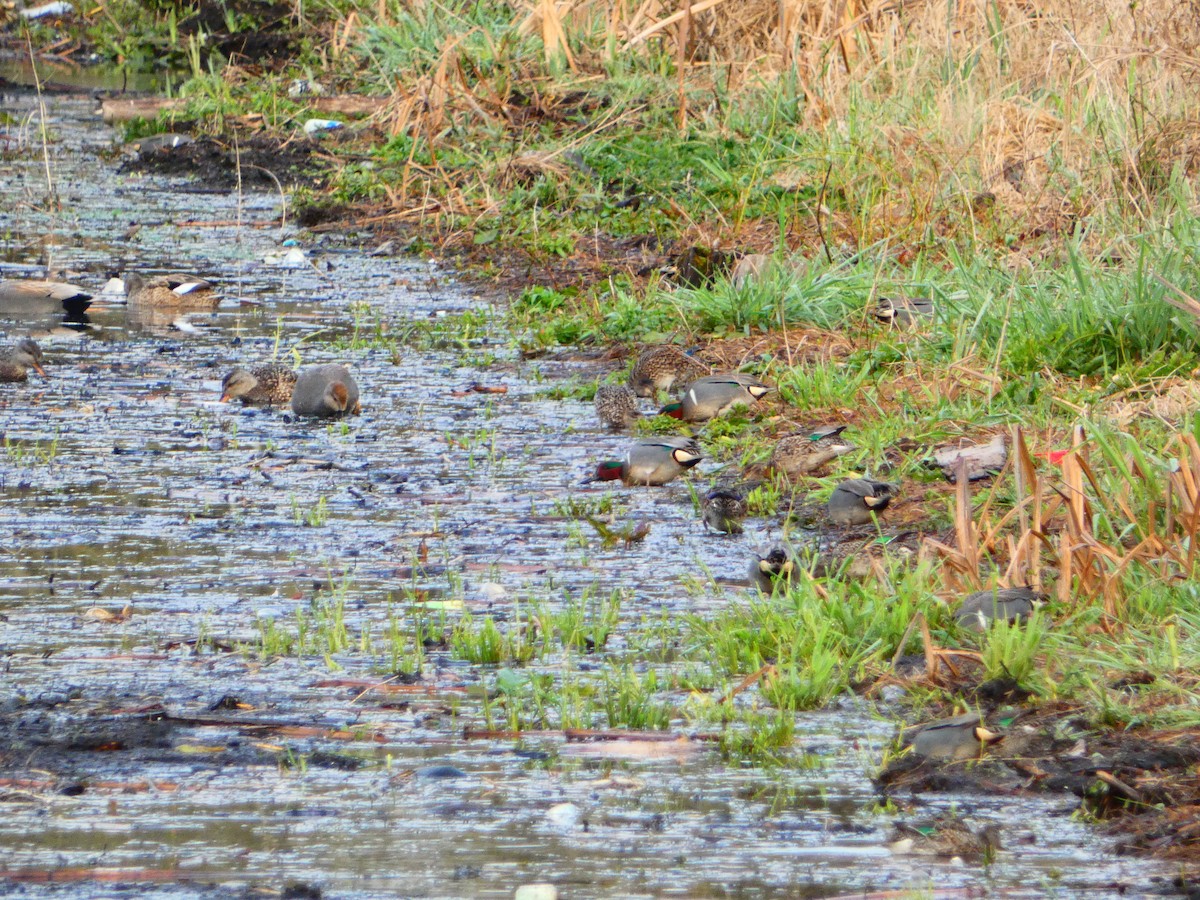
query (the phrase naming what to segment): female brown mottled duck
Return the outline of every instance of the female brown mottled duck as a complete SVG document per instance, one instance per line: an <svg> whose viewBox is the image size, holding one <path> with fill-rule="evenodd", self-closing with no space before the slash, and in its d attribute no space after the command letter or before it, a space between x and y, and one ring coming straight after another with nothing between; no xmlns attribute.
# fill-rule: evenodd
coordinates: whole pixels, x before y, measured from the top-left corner
<svg viewBox="0 0 1200 900"><path fill-rule="evenodd" d="M639 397L653 397L658 390L670 390L674 387L680 387L711 373L711 369L701 361L689 355L674 345L666 344L645 349L638 357L629 378L629 385Z"/></svg>
<svg viewBox="0 0 1200 900"><path fill-rule="evenodd" d="M186 309L215 309L220 301L211 283L199 278L177 274L169 274L146 279L137 273L128 273L124 279L127 298L130 305Z"/></svg>
<svg viewBox="0 0 1200 900"><path fill-rule="evenodd" d="M0 355L0 382L24 382L28 380L28 369L32 368L42 376L46 375L41 365L43 354L37 343L29 338L25 338L9 350Z"/></svg>
<svg viewBox="0 0 1200 900"><path fill-rule="evenodd" d="M620 430L631 426L636 419L641 416L637 408L637 397L631 388L625 385L604 384L597 387L594 399L594 403L597 416L602 425L613 430Z"/></svg>
<svg viewBox="0 0 1200 900"><path fill-rule="evenodd" d="M221 401L239 400L245 405L281 406L290 403L297 378L297 372L286 364L274 363L254 367L250 369L236 368L229 372L223 380Z"/></svg>

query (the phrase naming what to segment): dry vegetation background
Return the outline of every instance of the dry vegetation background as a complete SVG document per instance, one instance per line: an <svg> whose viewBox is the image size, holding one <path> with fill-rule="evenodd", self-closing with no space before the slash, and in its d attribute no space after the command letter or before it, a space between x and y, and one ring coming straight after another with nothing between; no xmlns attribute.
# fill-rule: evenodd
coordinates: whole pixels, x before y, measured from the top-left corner
<svg viewBox="0 0 1200 900"><path fill-rule="evenodd" d="M1174 174L1194 178L1200 164L1200 3L1159 0L1136 4L1111 0L1054 3L990 2L767 2L763 0L703 0L695 4L542 0L513 7L521 34L541 36L547 64L559 67L577 84L604 77L605 66L631 53L669 57L679 77L679 127L701 118L709 128L726 116L716 89L705 99L705 85L719 86L726 99L786 78L794 82L798 118L804 127L826 131L834 165L829 188L871 200L838 227L860 246L880 239L895 244L956 233L985 214L1003 223L1021 244L1048 235L1071 234L1085 220L1097 243L1088 249L1100 255L1115 229L1095 226L1111 219L1142 218ZM502 117L506 99L482 89L462 72L461 32L446 40L438 66L416 83L398 84L386 120L389 131L433 138L456 120ZM361 19L350 16L330 43L334 51L352 44ZM811 162L769 176L783 187L802 181ZM521 166L550 171L556 162L529 158ZM387 4L370 12L376 22L388 22Z"/></svg>

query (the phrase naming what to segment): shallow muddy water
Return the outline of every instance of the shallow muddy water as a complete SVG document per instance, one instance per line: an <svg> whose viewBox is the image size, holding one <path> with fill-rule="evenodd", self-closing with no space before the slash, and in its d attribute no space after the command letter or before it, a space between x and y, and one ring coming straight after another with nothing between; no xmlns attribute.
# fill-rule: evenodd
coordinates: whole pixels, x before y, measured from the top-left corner
<svg viewBox="0 0 1200 900"><path fill-rule="evenodd" d="M1006 848L989 868L891 854L885 846L893 815L879 812L868 777L895 723L853 697L830 711L799 716L797 738L811 765L781 770L724 766L714 750L627 760L596 757L553 736L468 741L463 729L486 724L479 685L493 686L496 672L429 647L418 684L368 692L412 657L386 638L393 625L467 611L509 623L532 606L596 605L619 590L624 625L714 611L746 595L722 581L743 577L752 551L770 539L762 522L738 539L705 536L685 483L637 491L578 483L627 439L599 431L589 404L544 398L558 379L601 374L587 364L520 362L492 309L435 265L318 242L296 268L264 260L287 253L278 194L196 193L195 186L119 171L122 156L86 97L55 97L49 108L49 191L32 96L4 97L14 121L0 147L0 278L40 277L44 251L77 282L98 290L112 271L194 271L219 281L225 300L214 314L191 314L186 324L132 322L122 302L99 297L83 329L9 323L7 340L31 327L45 347L49 378L0 387L4 452L0 458L2 706L10 748L0 748L0 894L191 896L304 881L331 896L508 897L521 883L553 881L564 897L825 897L871 890L942 889L1016 897L1133 896L1172 874L1149 861L1112 857L1097 834L1070 818L1074 800L922 796L912 815L956 807L977 823L1000 822ZM232 365L267 361L277 349L282 358L351 363L362 390L363 415L330 426L218 403L221 377ZM651 522L650 537L630 548L610 548L556 504L616 494L623 520ZM354 643L280 655L254 652L265 629L291 633L336 607ZM595 670L595 655L538 659L531 671ZM459 393L471 383L507 387L507 394ZM628 650L620 623L607 652ZM694 480L699 486L717 467L706 461ZM62 885L39 883L45 872L61 872ZM386 337L404 335L394 355Z"/></svg>

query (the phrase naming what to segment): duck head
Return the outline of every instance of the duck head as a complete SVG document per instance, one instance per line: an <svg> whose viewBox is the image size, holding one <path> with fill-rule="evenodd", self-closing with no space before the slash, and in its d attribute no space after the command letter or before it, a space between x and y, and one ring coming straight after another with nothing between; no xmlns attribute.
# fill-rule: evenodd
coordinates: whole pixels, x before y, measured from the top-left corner
<svg viewBox="0 0 1200 900"><path fill-rule="evenodd" d="M223 380L221 402L227 402L250 394L258 385L258 379L250 372L241 368L236 368L227 374Z"/></svg>
<svg viewBox="0 0 1200 900"><path fill-rule="evenodd" d="M17 362L32 368L41 376L48 377L40 364L43 356L40 346L30 338L25 338L16 345L14 356Z"/></svg>
<svg viewBox="0 0 1200 900"><path fill-rule="evenodd" d="M341 412L346 411L349 404L349 392L347 386L341 382L332 382L327 386L324 396L324 402L331 409Z"/></svg>
<svg viewBox="0 0 1200 900"><path fill-rule="evenodd" d="M583 481L584 485L595 481L612 481L621 479L624 471L624 464L619 460L607 460L598 464L593 474Z"/></svg>
<svg viewBox="0 0 1200 900"><path fill-rule="evenodd" d="M662 407L658 414L664 416L675 418L681 420L683 419L683 404L679 401L666 404Z"/></svg>

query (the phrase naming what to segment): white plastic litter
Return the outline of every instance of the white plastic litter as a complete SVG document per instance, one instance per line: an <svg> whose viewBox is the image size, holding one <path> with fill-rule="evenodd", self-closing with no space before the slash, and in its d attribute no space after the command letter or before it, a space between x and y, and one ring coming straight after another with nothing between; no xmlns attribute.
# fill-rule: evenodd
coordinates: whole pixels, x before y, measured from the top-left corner
<svg viewBox="0 0 1200 900"><path fill-rule="evenodd" d="M322 119L309 119L303 124L303 129L307 134L312 135L317 133L335 130L344 127L342 123L336 120Z"/></svg>
<svg viewBox="0 0 1200 900"><path fill-rule="evenodd" d="M58 16L67 14L73 12L73 7L71 3L58 1L60 2L50 2L37 7L21 10L18 14L23 18L29 20L33 20L51 16Z"/></svg>
<svg viewBox="0 0 1200 900"><path fill-rule="evenodd" d="M308 264L307 257L303 249L297 247L293 247L283 254L276 253L268 254L264 257L264 263L283 268L301 268Z"/></svg>

